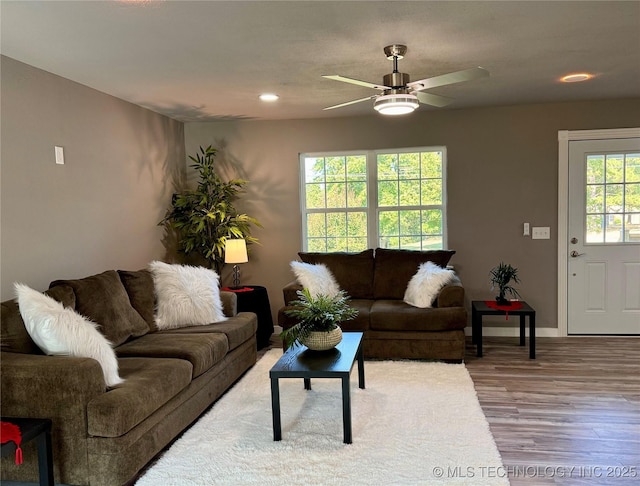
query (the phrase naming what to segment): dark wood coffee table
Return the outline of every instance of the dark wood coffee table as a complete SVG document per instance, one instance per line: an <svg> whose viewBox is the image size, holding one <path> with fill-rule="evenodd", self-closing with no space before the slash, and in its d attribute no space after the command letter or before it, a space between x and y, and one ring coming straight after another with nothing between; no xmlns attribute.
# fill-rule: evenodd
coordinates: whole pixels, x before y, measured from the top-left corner
<svg viewBox="0 0 640 486"><path fill-rule="evenodd" d="M364 363L362 351L362 344L363 332L344 332L342 340L333 350L319 352L310 350L302 345L289 348L272 368L270 372L274 441L280 441L282 437L281 427L279 381L280 378L303 378L305 390L311 390L311 378L338 378L342 380L343 427L344 433L344 443L352 443L351 403L350 398L350 374L354 364L358 361L358 370L359 388L365 389Z"/></svg>

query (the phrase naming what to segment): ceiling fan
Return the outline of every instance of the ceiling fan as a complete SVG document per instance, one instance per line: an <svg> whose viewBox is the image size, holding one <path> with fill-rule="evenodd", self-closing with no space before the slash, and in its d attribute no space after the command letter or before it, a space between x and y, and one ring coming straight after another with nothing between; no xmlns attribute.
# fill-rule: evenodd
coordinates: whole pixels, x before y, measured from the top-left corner
<svg viewBox="0 0 640 486"><path fill-rule="evenodd" d="M407 51L407 46L396 44L384 47L384 52L388 59L393 61L393 72L388 74L384 75L382 85L362 81L338 75L322 75L325 78L380 90L382 93L324 108L324 110L334 109L369 100L375 99L374 109L382 114L389 115L399 115L413 112L422 103L438 107L442 107L452 102L453 99L427 92L425 90L437 87L481 78L489 76L489 72L482 67L478 67L446 74L411 82L409 75L398 71L398 60L403 58Z"/></svg>

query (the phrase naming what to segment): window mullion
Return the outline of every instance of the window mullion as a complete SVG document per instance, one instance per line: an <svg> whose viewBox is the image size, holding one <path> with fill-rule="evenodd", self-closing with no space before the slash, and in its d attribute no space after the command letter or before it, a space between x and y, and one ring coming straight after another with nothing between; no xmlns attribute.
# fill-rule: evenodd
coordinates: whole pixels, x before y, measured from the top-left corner
<svg viewBox="0 0 640 486"><path fill-rule="evenodd" d="M378 197L377 174L377 163L375 151L368 151L366 155L367 159L367 180L368 202L367 212L368 216L368 248L377 248L379 239L378 230L378 220L379 216Z"/></svg>

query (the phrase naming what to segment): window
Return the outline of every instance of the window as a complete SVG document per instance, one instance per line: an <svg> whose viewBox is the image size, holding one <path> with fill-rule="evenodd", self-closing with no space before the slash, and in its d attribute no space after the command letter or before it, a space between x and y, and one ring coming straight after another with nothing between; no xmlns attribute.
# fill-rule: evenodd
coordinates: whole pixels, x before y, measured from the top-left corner
<svg viewBox="0 0 640 486"><path fill-rule="evenodd" d="M444 147L340 153L336 154L301 154L301 200L303 219L303 247L305 251L318 252L330 252L341 251L356 252L375 247L420 250L445 248L446 243L445 182L446 152Z"/></svg>
<svg viewBox="0 0 640 486"><path fill-rule="evenodd" d="M628 153L626 154L593 154L587 156L586 171L586 196L585 241L592 244L636 242L640 241L640 153Z"/></svg>

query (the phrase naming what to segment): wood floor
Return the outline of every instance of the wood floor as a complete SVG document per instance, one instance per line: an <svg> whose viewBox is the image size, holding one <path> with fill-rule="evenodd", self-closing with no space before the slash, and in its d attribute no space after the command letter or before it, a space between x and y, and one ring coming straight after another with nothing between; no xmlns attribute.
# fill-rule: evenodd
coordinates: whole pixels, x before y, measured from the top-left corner
<svg viewBox="0 0 640 486"><path fill-rule="evenodd" d="M537 338L536 343L536 360L528 359L528 347L519 347L517 338L484 338L482 359L475 356L475 348L468 340L465 364L474 382L481 406L488 421L512 485L592 484L608 484L616 486L640 483L640 338L573 337L569 338Z"/></svg>

